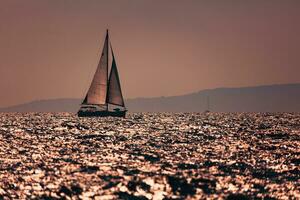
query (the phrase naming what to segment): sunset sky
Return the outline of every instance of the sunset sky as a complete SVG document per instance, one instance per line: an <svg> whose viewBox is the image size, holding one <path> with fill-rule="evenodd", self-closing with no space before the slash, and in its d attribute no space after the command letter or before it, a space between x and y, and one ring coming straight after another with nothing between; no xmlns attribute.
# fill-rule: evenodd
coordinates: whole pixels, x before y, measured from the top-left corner
<svg viewBox="0 0 300 200"><path fill-rule="evenodd" d="M0 107L22 103L40 99L65 98L83 98L95 72L106 29L109 28L122 84L124 98L179 95L217 87L237 87L300 82L300 0L294 0L140 0L0 0Z"/></svg>

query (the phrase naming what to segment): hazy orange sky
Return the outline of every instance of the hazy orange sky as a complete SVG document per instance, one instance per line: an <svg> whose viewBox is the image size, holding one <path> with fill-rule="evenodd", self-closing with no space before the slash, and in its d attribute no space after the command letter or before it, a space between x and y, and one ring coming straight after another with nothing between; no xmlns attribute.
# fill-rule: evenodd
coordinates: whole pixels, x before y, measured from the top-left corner
<svg viewBox="0 0 300 200"><path fill-rule="evenodd" d="M231 0L122 0L0 0L0 88L1 92L0 107L41 99L70 97L83 98L92 78L97 66L106 28L110 29L111 37L116 57L125 98L178 95L198 91L204 89L220 87L233 87L300 82L300 0L253 0L249 1Z"/></svg>

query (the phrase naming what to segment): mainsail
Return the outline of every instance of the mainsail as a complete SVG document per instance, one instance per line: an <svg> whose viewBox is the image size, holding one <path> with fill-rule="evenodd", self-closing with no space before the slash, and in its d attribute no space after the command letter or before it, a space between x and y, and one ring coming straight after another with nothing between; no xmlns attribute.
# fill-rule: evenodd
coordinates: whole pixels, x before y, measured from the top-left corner
<svg viewBox="0 0 300 200"><path fill-rule="evenodd" d="M99 64L98 65L97 69L90 87L86 96L83 102L83 104L91 104L102 105L106 104L107 92L107 85L108 65L108 53L109 43L108 32L107 32L103 49Z"/></svg>
<svg viewBox="0 0 300 200"><path fill-rule="evenodd" d="M112 58L112 63L111 70L108 83L107 102L107 103L120 106L124 106L124 102L121 89L120 81L119 77L116 63L112 47L111 46Z"/></svg>

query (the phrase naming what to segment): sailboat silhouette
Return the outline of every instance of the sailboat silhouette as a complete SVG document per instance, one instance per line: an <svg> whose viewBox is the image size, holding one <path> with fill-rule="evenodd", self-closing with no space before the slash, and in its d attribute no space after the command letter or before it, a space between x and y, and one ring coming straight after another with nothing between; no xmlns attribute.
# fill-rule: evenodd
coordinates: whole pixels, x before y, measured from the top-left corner
<svg viewBox="0 0 300 200"><path fill-rule="evenodd" d="M113 51L112 46L109 40L109 34L107 29L104 45L98 66L89 89L85 97L77 114L80 117L105 117L109 116L118 117L125 117L127 110L124 101L122 93L120 81L115 58ZM109 56L109 48L111 51L112 61L110 74L108 78ZM112 110L109 110L109 105L116 107Z"/></svg>

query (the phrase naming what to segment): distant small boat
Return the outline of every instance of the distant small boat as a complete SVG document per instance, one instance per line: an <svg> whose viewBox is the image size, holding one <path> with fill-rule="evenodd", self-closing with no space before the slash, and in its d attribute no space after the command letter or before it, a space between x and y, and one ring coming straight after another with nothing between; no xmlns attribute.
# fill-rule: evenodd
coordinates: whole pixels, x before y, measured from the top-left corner
<svg viewBox="0 0 300 200"><path fill-rule="evenodd" d="M210 99L208 95L207 98L207 109L203 112L206 113L210 113Z"/></svg>
<svg viewBox="0 0 300 200"><path fill-rule="evenodd" d="M109 35L107 30L104 44L101 56L100 61L89 89L85 97L77 114L80 117L106 117L110 116L115 117L125 117L127 110L125 106L121 88L116 62L113 51L111 43L109 41ZM110 74L108 77L109 59L109 47L110 47L112 59Z"/></svg>

